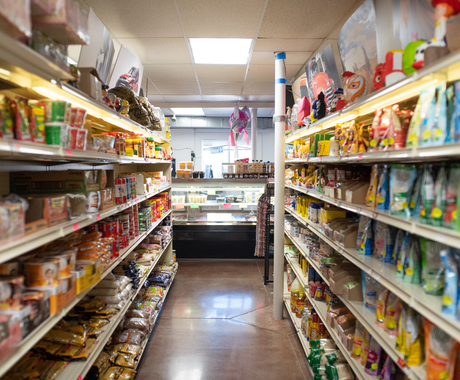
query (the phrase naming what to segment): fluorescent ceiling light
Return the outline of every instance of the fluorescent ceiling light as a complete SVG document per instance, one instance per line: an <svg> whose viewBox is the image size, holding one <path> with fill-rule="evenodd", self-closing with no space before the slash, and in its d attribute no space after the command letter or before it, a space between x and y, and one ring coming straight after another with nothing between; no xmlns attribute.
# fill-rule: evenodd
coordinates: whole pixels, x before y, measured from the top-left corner
<svg viewBox="0 0 460 380"><path fill-rule="evenodd" d="M248 63L249 54L252 41L252 39L215 38L190 38L190 43L194 58L194 62L197 64L237 64L244 65Z"/></svg>
<svg viewBox="0 0 460 380"><path fill-rule="evenodd" d="M205 114L202 108L171 108L172 112L176 115L193 116L204 116Z"/></svg>

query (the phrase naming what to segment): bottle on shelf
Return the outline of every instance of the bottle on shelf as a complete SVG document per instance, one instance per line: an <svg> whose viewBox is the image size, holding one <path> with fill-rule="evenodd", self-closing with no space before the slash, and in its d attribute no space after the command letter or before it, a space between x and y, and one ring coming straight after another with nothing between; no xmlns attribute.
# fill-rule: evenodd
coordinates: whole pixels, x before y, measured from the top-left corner
<svg viewBox="0 0 460 380"><path fill-rule="evenodd" d="M312 340L319 339L319 318L317 313L312 311L312 320L310 324L309 322L309 338L310 342Z"/></svg>

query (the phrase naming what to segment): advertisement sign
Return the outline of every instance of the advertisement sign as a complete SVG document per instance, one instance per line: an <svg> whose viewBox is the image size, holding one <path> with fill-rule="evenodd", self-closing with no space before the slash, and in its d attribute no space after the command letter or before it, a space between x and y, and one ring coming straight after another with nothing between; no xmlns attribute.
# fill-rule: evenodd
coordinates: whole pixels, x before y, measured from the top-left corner
<svg viewBox="0 0 460 380"><path fill-rule="evenodd" d="M140 89L144 68L139 58L123 45L122 45L115 64L109 84L110 88L117 87L130 87L136 95L139 95Z"/></svg>

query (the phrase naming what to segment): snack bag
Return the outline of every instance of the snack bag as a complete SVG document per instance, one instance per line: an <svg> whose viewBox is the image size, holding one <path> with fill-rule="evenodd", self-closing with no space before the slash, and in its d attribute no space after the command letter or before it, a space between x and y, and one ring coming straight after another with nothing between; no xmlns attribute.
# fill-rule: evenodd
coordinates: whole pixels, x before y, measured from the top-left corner
<svg viewBox="0 0 460 380"><path fill-rule="evenodd" d="M394 215L403 215L410 216L409 204L410 200L411 190L416 177L416 170L414 165L407 165L391 164L390 181L390 212Z"/></svg>
<svg viewBox="0 0 460 380"><path fill-rule="evenodd" d="M7 139L14 139L14 131L13 118L11 112L9 98L6 97L2 100L0 112L1 117L0 124L1 122L0 134L0 138Z"/></svg>
<svg viewBox="0 0 460 380"><path fill-rule="evenodd" d="M46 144L45 123L45 103L33 103L29 105L30 128L31 136L33 142L38 143Z"/></svg>
<svg viewBox="0 0 460 380"><path fill-rule="evenodd" d="M26 141L33 141L30 133L30 126L28 114L29 110L27 103L27 99L19 97L17 96L16 101L11 100L11 107L13 119L15 129L15 138L19 140Z"/></svg>
<svg viewBox="0 0 460 380"><path fill-rule="evenodd" d="M421 224L431 224L431 215L435 194L435 186L433 177L434 177L431 165L424 167L422 184L421 191L421 198L420 219Z"/></svg>
<svg viewBox="0 0 460 380"><path fill-rule="evenodd" d="M403 330L405 333L405 344L404 342L405 358L406 363L409 367L422 365L424 357L425 352L423 350L424 345L423 326L423 319L414 309L407 307L405 315Z"/></svg>
<svg viewBox="0 0 460 380"><path fill-rule="evenodd" d="M377 190L377 209L383 210L387 210L389 207L389 188L388 169L388 165L383 165L380 172Z"/></svg>
<svg viewBox="0 0 460 380"><path fill-rule="evenodd" d="M395 295L393 293L389 292L385 308L384 327L385 331L391 336L396 336L398 332L399 317L401 310L401 302L399 298Z"/></svg>
<svg viewBox="0 0 460 380"><path fill-rule="evenodd" d="M408 259L409 240L409 236L410 236L408 232L406 232L401 247L400 252L399 250L398 255L396 258L396 278L404 278L406 262Z"/></svg>
<svg viewBox="0 0 460 380"><path fill-rule="evenodd" d="M422 91L419 97L413 114L410 122L408 130L407 135L406 147L411 148L418 146L418 137L420 130L421 111Z"/></svg>
<svg viewBox="0 0 460 380"><path fill-rule="evenodd" d="M431 216L431 224L438 227L442 226L445 212L446 201L447 183L447 173L446 169L443 165L438 173L436 180L435 187L434 201L432 205Z"/></svg>
<svg viewBox="0 0 460 380"><path fill-rule="evenodd" d="M421 91L420 95L421 101L420 119L419 146L431 146L431 139L435 116L436 110L436 106L435 87L431 87Z"/></svg>
<svg viewBox="0 0 460 380"><path fill-rule="evenodd" d="M444 266L441 259L440 252L444 250L448 250L450 248L443 244L429 240L421 236L420 240L420 244L422 263L422 283L425 293L432 295L439 296L443 294L444 282Z"/></svg>
<svg viewBox="0 0 460 380"><path fill-rule="evenodd" d="M457 206L458 190L460 182L460 165L452 165L449 169L449 177L447 182L447 186L445 196L445 204L444 208L445 210L443 224L444 227L454 229L457 227Z"/></svg>
<svg viewBox="0 0 460 380"><path fill-rule="evenodd" d="M371 171L371 178L370 183L366 197L366 206L370 207L374 207L376 206L377 196L378 183L379 175L379 166L377 165L373 165Z"/></svg>
<svg viewBox="0 0 460 380"><path fill-rule="evenodd" d="M423 177L423 171L419 170L417 172L417 176L413 187L411 193L409 208L410 210L410 215L418 217L420 215L421 193L421 189Z"/></svg>
<svg viewBox="0 0 460 380"><path fill-rule="evenodd" d="M377 109L375 112L374 118L369 130L369 140L370 138L369 147L369 151L372 152L378 150L378 146L380 141L380 128L382 117L383 112L382 109Z"/></svg>
<svg viewBox="0 0 460 380"><path fill-rule="evenodd" d="M409 238L409 245L404 267L404 281L408 283L415 284L421 284L421 258L418 237L411 235Z"/></svg>
<svg viewBox="0 0 460 380"><path fill-rule="evenodd" d="M448 133L447 122L447 108L446 85L445 81L436 87L437 93L437 98L435 115L433 128L431 138L431 145L436 146L444 145L446 142Z"/></svg>
<svg viewBox="0 0 460 380"><path fill-rule="evenodd" d="M456 262L454 253L448 248L440 251L440 256L443 264L445 268L445 274L443 298L442 312L447 315L456 316L457 312L457 307L459 296L460 287L459 280L459 270L458 263Z"/></svg>

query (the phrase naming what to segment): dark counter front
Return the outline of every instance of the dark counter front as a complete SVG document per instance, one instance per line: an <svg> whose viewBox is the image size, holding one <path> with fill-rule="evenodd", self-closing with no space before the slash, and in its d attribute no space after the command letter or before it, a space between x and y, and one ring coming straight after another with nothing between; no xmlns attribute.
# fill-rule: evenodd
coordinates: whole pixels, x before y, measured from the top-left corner
<svg viewBox="0 0 460 380"><path fill-rule="evenodd" d="M183 258L198 258L253 259L254 257L256 238L255 240L256 226L252 224L244 225L233 225L225 224L219 225L179 224L173 226L173 237L174 235L173 245L178 259Z"/></svg>

